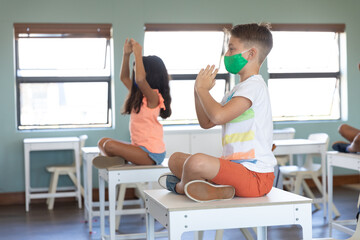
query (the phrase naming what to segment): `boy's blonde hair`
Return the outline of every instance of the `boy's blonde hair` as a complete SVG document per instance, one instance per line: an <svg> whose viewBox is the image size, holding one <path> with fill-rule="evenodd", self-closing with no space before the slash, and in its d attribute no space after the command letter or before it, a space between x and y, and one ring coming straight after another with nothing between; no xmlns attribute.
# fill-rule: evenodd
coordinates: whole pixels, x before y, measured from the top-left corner
<svg viewBox="0 0 360 240"><path fill-rule="evenodd" d="M242 24L234 26L230 31L231 36L239 39L243 42L246 47L251 47L255 44L260 50L259 55L259 64L262 64L265 59L271 50L273 46L273 42L272 35L270 31L270 24L266 23L252 23L248 24Z"/></svg>

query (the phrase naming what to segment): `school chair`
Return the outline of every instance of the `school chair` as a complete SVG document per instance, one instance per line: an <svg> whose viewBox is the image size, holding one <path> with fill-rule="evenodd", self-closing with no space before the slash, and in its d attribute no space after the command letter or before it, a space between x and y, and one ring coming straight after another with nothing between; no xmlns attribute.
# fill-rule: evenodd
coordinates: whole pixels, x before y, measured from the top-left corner
<svg viewBox="0 0 360 240"><path fill-rule="evenodd" d="M273 140L289 139L293 139L295 136L295 129L293 128L286 128L282 129L275 129L274 132L273 136ZM277 155L274 157L276 157L278 165L283 166L288 162L292 163L292 155Z"/></svg>
<svg viewBox="0 0 360 240"><path fill-rule="evenodd" d="M50 174L51 172L51 178L49 188L49 193L55 193L57 188L58 180L60 175L67 175L71 179L75 186L76 187L80 187L82 196L84 196L84 191L82 186L77 186L76 171L75 161L70 165L58 165L50 166L46 167L46 169ZM80 155L80 166L81 164L82 158L81 154L82 154L81 148L85 146L85 141L87 140L88 136L86 135L82 135L79 137L80 141L80 147L79 151ZM50 196L47 200L48 208L49 210L53 210L55 198Z"/></svg>
<svg viewBox="0 0 360 240"><path fill-rule="evenodd" d="M327 192L323 193L322 184L319 180L319 178L322 174L322 165L313 162L313 158L318 154L307 154L306 157L305 163L301 166L296 165L280 166L280 171L283 177L291 180L284 182L284 186L288 188L292 192L296 194L301 194L302 190L304 191L306 195L313 199L313 203L317 209L320 209L319 200L315 196L308 185L305 180L308 179L312 179L323 198L327 198L326 193ZM326 148L328 148L329 140L328 134L324 133L313 133L315 134L310 134L308 138L309 140L325 142L326 144ZM332 209L337 217L341 215L333 203Z"/></svg>
<svg viewBox="0 0 360 240"><path fill-rule="evenodd" d="M353 235L349 238L345 239L346 240L359 240L360 238L360 222L358 219L355 231ZM330 238L317 238L315 239L312 240L336 240L338 239ZM359 195L358 202L357 206L359 210L359 214L360 212L360 207L359 209L360 201L360 193Z"/></svg>
<svg viewBox="0 0 360 240"><path fill-rule="evenodd" d="M148 188L149 182L142 182L144 183L139 182L137 183L127 183L119 184L118 187L117 202L116 207L116 211L122 211L124 206L126 189L129 188L134 188L135 192L135 196L140 200L140 210L139 212L141 215L142 211L141 209L144 209L145 196L143 192L144 190ZM121 217L122 214L118 214L117 216L116 214L115 227L117 229L119 229L120 225ZM132 212L136 213L136 210Z"/></svg>

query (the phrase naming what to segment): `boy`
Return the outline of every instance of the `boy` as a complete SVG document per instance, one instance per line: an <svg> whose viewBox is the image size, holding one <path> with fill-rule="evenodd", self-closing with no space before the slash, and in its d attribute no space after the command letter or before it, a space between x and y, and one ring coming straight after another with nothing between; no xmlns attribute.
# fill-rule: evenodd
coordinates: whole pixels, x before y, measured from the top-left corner
<svg viewBox="0 0 360 240"><path fill-rule="evenodd" d="M223 199L232 199L234 195L242 197L259 197L265 195L272 189L276 160L272 152L272 140L273 130L271 109L267 87L259 72L261 66L273 46L272 35L267 24L246 24L234 26L230 32L229 48L224 59L226 69L231 73L240 75L240 82L228 93L224 97L221 103L215 101L208 91L215 85L215 77L218 71L214 66L208 66L200 71L195 81L195 107L200 126L205 129L218 125L222 125L222 138L223 150L221 158L215 157L200 153L192 155L183 153L174 153L169 160L169 167L173 174L165 174L159 178L160 185L179 194L185 194L194 201L203 202Z"/></svg>

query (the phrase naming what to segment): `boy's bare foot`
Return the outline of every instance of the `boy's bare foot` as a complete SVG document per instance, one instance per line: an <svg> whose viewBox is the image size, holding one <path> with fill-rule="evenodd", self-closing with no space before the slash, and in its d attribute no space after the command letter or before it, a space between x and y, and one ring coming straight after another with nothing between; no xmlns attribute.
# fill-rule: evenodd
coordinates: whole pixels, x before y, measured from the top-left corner
<svg viewBox="0 0 360 240"><path fill-rule="evenodd" d="M347 148L349 152L355 153L360 152L360 134L357 134L352 142L348 148Z"/></svg>
<svg viewBox="0 0 360 240"><path fill-rule="evenodd" d="M188 182L185 186L184 191L185 189L185 194L191 199L198 202L208 202L218 200L229 200L233 198L235 194L235 189L233 186L227 185L215 185L203 180L193 180L195 181Z"/></svg>

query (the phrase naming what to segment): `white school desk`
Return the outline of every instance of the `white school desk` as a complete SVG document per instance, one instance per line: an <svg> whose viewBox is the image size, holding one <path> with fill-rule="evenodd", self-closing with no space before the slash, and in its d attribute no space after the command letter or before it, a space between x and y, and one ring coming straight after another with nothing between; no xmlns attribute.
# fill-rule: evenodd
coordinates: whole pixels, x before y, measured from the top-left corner
<svg viewBox="0 0 360 240"><path fill-rule="evenodd" d="M342 168L356 170L360 172L360 154L342 153L335 151L327 151L328 183L328 205L329 227L329 233L331 237L332 233L332 228L339 230L352 235L355 231L343 225L356 225L356 219L352 220L340 220L334 221L332 217L331 206L333 202L333 167L340 167ZM354 212L354 216L357 214Z"/></svg>
<svg viewBox="0 0 360 240"><path fill-rule="evenodd" d="M47 193L39 193L39 191L44 191L44 188L31 188L30 181L30 151L40 151L63 150L73 150L76 168L77 186L81 186L80 183L80 156L79 152L80 146L80 139L77 137L60 137L58 138L26 138L23 140L24 146L24 154L25 176L25 195L26 199L25 203L26 211L29 212L29 206L31 199L35 199L53 197L70 197L75 196L78 200L79 209L81 206L81 193L80 188L76 188L75 191L69 192L60 192L51 194Z"/></svg>
<svg viewBox="0 0 360 240"><path fill-rule="evenodd" d="M98 147L84 147L80 150L82 151L83 163L83 173L84 195L84 208L85 218L89 225L89 232L92 233L92 221L93 217L98 216L99 216L99 211L94 210L94 207L98 207L100 205L96 202L93 202L93 191L92 176L93 170L92 161L95 157L99 155L100 151L99 151Z"/></svg>
<svg viewBox="0 0 360 240"><path fill-rule="evenodd" d="M322 174L323 196L326 196L326 153L327 149L326 147L326 143L307 139L285 139L283 140L274 140L274 144L276 145L276 149L274 151L274 155L283 155L306 154L320 154L321 156ZM324 217L326 217L326 197L322 197L323 209Z"/></svg>
<svg viewBox="0 0 360 240"><path fill-rule="evenodd" d="M168 236L170 240L180 240L183 232L192 231L200 231L218 229L242 228L257 227L258 231L257 238L263 240L267 239L267 235L266 226L273 226L297 224L302 226L304 240L312 240L312 217L311 204L312 200L274 187L265 197L251 198L244 198L236 197L230 200L199 203L191 200L184 195L180 195L172 193L164 189L156 190L145 190L146 206L147 240L154 240L154 218L168 230Z"/></svg>
<svg viewBox="0 0 360 240"><path fill-rule="evenodd" d="M108 239L112 240L119 239L144 239L146 233L127 234L115 235L115 216L121 212L116 211L116 186L119 184L124 184L144 182L150 182L157 181L160 175L170 171L167 165L167 161L166 159L162 165L133 165L127 164L116 169L106 170L108 169L99 169L98 173L99 175L99 189L100 211L100 225L101 235L103 239ZM108 184L109 218L109 235L105 235L105 182L109 183ZM145 214L145 209L144 208L140 209L136 209L137 214L141 213ZM157 235L160 237L165 236L163 232L159 232Z"/></svg>
<svg viewBox="0 0 360 240"><path fill-rule="evenodd" d="M83 160L83 173L84 195L84 211L85 219L88 223L89 233L92 233L92 219L95 217L100 216L100 212L99 208L100 204L101 203L93 201L93 168L97 172L99 171L93 166L92 162L94 158L98 156L100 152L98 147L84 147L81 149ZM116 214L126 215L139 214L144 213L144 210L140 208L141 209L128 209L118 210ZM127 200L125 202L124 200L123 205L133 205L142 203L142 199ZM105 217L109 215L109 212L107 209L104 213ZM109 202L105 202L105 205L108 206Z"/></svg>

